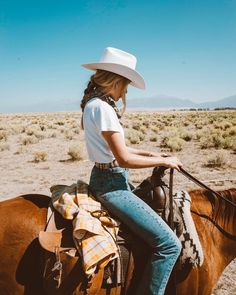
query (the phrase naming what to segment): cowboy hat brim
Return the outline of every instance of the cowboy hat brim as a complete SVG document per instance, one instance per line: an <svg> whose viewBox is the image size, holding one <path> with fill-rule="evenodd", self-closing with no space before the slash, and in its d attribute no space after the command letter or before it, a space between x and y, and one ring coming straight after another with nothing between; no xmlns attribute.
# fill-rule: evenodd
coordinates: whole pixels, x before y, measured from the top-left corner
<svg viewBox="0 0 236 295"><path fill-rule="evenodd" d="M142 76L136 71L126 66L114 63L104 63L100 62L102 63L98 63L82 64L83 68L84 67L91 70L97 70L99 69L104 70L115 73L128 79L131 81L130 85L134 85L133 86L141 89L145 89L145 82Z"/></svg>

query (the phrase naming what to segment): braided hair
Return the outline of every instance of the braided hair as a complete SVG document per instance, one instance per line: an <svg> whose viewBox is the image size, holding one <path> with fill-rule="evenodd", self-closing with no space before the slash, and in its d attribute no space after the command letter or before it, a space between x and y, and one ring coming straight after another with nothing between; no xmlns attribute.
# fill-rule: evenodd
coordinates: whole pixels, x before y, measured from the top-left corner
<svg viewBox="0 0 236 295"><path fill-rule="evenodd" d="M117 82L122 82L125 87L130 81L126 78L117 74L108 71L102 70L97 70L95 74L91 76L87 86L84 91L84 94L80 104L82 111L83 112L87 102L94 97L97 97L105 101L112 106L116 113L118 118L120 119L122 114L124 113L126 105L125 94L122 97L123 104L123 108L121 114L120 113L113 99L107 95ZM83 130L83 117L82 115L81 122L81 126Z"/></svg>

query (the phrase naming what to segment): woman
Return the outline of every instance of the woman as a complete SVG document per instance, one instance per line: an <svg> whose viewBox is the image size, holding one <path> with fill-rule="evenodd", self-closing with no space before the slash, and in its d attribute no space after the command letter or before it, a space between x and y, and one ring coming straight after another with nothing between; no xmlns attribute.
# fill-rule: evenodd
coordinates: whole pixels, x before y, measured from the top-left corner
<svg viewBox="0 0 236 295"><path fill-rule="evenodd" d="M95 164L92 170L89 185L92 192L97 199L132 231L151 246L152 252L151 259L147 264L142 280L136 294L144 295L155 294L164 294L169 277L173 267L180 253L181 246L179 241L176 236L164 221L144 202L132 193L130 185L128 181L128 168L142 168L160 166L165 166L179 170L182 164L177 157L168 157L164 154L126 147L123 128L119 121L120 115L115 103L121 98L123 102L123 113L126 105L125 100L128 84L144 89L145 85L144 81L140 74L135 70L136 62L135 56L121 50L109 47L105 49L102 57L98 63L88 64L82 65L89 69L97 71L91 77L87 87L84 92L84 96L81 102L81 107L83 112L82 123L85 133L86 145L89 157Z"/></svg>

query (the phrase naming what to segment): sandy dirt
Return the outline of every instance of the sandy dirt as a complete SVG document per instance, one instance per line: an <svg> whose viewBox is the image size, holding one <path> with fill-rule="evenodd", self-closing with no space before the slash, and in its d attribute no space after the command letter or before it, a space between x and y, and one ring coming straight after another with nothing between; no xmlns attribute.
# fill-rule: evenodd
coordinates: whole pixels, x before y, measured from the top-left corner
<svg viewBox="0 0 236 295"><path fill-rule="evenodd" d="M90 171L93 165L87 158L83 136L83 132L80 128L81 113L55 113L41 114L34 113L30 114L0 114L0 171L1 175L0 192L0 201L18 196L22 194L35 193L50 195L49 187L56 184L71 184L80 179L88 182ZM207 149L201 149L198 140L194 139L185 142L182 150L171 153L178 156L183 163L185 169L214 189L225 189L236 186L236 155L233 149L224 149L211 147ZM132 147L154 151L165 151L170 153L168 148L159 146L167 129L162 127L155 128L155 121L151 118L163 118L162 123L173 113L161 113L127 113L123 120L125 129L144 134L140 141L132 144L127 142ZM214 291L213 295L231 295L236 294L236 261L233 261L224 272ZM174 191L183 189L190 190L198 187L179 173L175 172L174 181ZM190 123L192 115L188 112L174 112L174 119L181 127L191 132L197 132L191 124L183 124L186 120ZM130 169L130 180L135 186L152 173L152 168L146 169ZM211 156L219 152L220 149L223 153L224 163L219 167L209 167L205 166ZM79 153L82 159L78 161L72 161L67 151L75 144L79 147ZM236 112L230 112L229 118L226 111L216 114L228 122L236 119ZM146 128L133 128L131 124L143 122L146 119L149 123ZM32 136L32 133L38 142L24 145L25 136ZM45 160L37 162L35 154L39 154L45 152ZM200 114L199 120L203 120L205 115ZM32 126L34 130L28 131Z"/></svg>

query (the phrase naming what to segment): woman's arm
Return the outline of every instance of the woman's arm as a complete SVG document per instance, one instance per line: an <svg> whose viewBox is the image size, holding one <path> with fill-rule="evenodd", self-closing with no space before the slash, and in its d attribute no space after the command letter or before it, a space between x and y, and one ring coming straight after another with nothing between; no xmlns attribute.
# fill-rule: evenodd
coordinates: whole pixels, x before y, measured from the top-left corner
<svg viewBox="0 0 236 295"><path fill-rule="evenodd" d="M154 156L160 156L164 157L168 156L167 154L162 152L160 153L161 152L156 152L144 150L132 148L131 147L127 147L127 149L130 153L138 155L153 157Z"/></svg>
<svg viewBox="0 0 236 295"><path fill-rule="evenodd" d="M103 131L102 134L109 146L112 152L118 163L121 167L128 168L143 168L159 166L164 166L177 169L178 171L182 164L177 157L173 157L151 156L153 157L137 154L131 153L126 146L124 139L119 132L109 131Z"/></svg>

